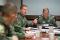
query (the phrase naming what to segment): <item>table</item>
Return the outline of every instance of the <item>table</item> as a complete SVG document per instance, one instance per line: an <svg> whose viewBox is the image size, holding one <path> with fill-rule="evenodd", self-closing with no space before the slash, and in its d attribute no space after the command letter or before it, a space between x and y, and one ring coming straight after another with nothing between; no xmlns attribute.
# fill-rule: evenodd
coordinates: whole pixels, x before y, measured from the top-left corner
<svg viewBox="0 0 60 40"><path fill-rule="evenodd" d="M49 40L49 36L47 32L50 30L48 29L42 29L42 31L40 37L36 37L36 39L33 39L34 36L33 36L29 38L25 38L25 40L46 40L44 39ZM60 30L59 32L58 29L54 29L54 33L59 34L60 34ZM58 37L59 36L54 36L54 40L60 40L60 36Z"/></svg>
<svg viewBox="0 0 60 40"><path fill-rule="evenodd" d="M33 39L33 37L29 38L25 38L25 40L45 40L49 40L49 36L48 33L44 32L41 32L41 33L40 37L35 37L37 38ZM54 40L58 40L58 37L56 36L54 36Z"/></svg>

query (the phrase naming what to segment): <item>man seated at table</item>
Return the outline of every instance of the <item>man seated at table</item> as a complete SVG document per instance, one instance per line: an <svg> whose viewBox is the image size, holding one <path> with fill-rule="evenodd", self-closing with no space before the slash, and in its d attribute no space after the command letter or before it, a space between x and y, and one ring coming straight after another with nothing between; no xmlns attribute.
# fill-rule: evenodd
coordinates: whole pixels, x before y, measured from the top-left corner
<svg viewBox="0 0 60 40"><path fill-rule="evenodd" d="M28 37L28 38L32 37L31 33L29 36L29 34L25 34L24 31L25 26L28 25L28 26L31 25L29 26L33 25L32 21L30 24L28 21L25 16L27 12L27 6L23 4L22 4L20 8L20 12L18 13L17 14L17 18L16 22L13 23L15 24L11 25L14 27L14 32L15 30L17 37L18 35L19 40L23 40L21 39L26 40L23 38Z"/></svg>
<svg viewBox="0 0 60 40"><path fill-rule="evenodd" d="M37 22L41 24L49 24L49 27L51 25L55 27L57 27L54 17L55 16L49 15L49 9L48 8L44 8L43 11L42 15L40 16L39 17L39 18L34 20L33 23L34 21L36 25L37 23Z"/></svg>

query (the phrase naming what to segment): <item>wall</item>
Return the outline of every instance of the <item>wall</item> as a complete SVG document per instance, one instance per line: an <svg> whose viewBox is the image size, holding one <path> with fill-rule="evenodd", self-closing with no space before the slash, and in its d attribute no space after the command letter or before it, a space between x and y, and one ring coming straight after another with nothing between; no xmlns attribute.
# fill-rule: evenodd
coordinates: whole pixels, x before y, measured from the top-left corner
<svg viewBox="0 0 60 40"><path fill-rule="evenodd" d="M28 10L27 14L30 15L41 15L42 13L42 9L46 7L48 7L50 11L50 14L55 15L59 15L60 17L60 0L23 0L23 4L29 5L28 6Z"/></svg>
<svg viewBox="0 0 60 40"><path fill-rule="evenodd" d="M3 6L6 2L6 0L0 0L0 5L2 5Z"/></svg>
<svg viewBox="0 0 60 40"><path fill-rule="evenodd" d="M15 3L18 9L18 11L20 11L21 1L22 0L10 0L14 3Z"/></svg>

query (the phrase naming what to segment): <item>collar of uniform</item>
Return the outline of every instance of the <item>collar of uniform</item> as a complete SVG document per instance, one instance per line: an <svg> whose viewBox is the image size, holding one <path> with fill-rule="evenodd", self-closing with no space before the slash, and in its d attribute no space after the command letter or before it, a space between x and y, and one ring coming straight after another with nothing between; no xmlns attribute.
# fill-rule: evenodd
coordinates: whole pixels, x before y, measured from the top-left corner
<svg viewBox="0 0 60 40"><path fill-rule="evenodd" d="M46 20L49 19L49 16L48 16ZM43 17L42 15L43 19L46 19Z"/></svg>
<svg viewBox="0 0 60 40"><path fill-rule="evenodd" d="M21 12L17 14L20 15L23 17L26 17L24 16L23 16Z"/></svg>

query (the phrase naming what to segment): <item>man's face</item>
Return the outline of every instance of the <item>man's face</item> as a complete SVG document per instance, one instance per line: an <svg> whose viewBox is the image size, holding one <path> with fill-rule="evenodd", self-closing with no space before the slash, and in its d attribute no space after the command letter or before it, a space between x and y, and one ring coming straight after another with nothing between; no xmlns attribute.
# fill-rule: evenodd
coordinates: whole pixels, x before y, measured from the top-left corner
<svg viewBox="0 0 60 40"><path fill-rule="evenodd" d="M13 23L16 19L16 13L14 12L9 12L8 15L4 16L4 20L5 24L9 25L9 24Z"/></svg>
<svg viewBox="0 0 60 40"><path fill-rule="evenodd" d="M24 7L20 10L22 15L25 16L27 11L27 7Z"/></svg>
<svg viewBox="0 0 60 40"><path fill-rule="evenodd" d="M11 12L10 15L10 19L12 19L11 22L14 22L15 21L17 16L16 17L16 12Z"/></svg>
<svg viewBox="0 0 60 40"><path fill-rule="evenodd" d="M44 18L46 18L47 20L49 13L47 9L45 9L43 14Z"/></svg>

